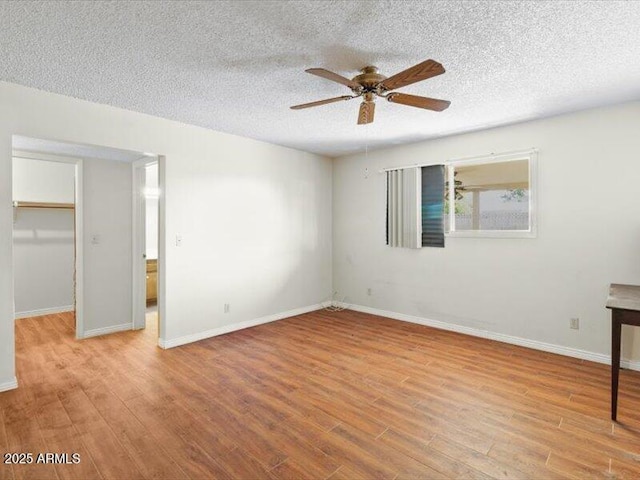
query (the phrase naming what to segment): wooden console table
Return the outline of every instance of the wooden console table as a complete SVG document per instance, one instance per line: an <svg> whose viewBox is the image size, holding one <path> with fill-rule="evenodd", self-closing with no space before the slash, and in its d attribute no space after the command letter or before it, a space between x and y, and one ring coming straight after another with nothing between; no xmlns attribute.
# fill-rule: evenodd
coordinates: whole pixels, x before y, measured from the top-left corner
<svg viewBox="0 0 640 480"><path fill-rule="evenodd" d="M611 419L615 421L617 416L617 407L618 387L620 363L621 329L623 324L636 326L640 326L640 286L617 284L611 284L608 298L605 307L611 309L612 315L612 337L611 360L612 369L611 380Z"/></svg>

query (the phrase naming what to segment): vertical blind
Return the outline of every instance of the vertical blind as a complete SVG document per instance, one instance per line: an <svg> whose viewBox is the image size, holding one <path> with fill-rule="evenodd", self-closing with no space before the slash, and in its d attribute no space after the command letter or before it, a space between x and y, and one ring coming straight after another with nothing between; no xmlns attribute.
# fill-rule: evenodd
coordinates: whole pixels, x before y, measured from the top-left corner
<svg viewBox="0 0 640 480"><path fill-rule="evenodd" d="M444 205L445 183L445 169L444 165L433 165L431 166L422 167L421 198L422 216L422 246L437 247L444 247Z"/></svg>
<svg viewBox="0 0 640 480"><path fill-rule="evenodd" d="M420 205L421 177L419 168L408 168L404 169L387 171L387 244L393 247L421 248L421 210Z"/></svg>
<svg viewBox="0 0 640 480"><path fill-rule="evenodd" d="M419 248L423 246L436 247L444 247L444 208L445 170L444 165L424 166L387 171L387 239L387 244L392 247Z"/></svg>

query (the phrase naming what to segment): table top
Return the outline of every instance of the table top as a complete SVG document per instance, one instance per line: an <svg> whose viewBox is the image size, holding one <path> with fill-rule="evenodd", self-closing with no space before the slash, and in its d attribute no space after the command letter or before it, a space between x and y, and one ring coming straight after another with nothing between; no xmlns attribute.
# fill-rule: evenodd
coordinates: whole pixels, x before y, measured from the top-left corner
<svg viewBox="0 0 640 480"><path fill-rule="evenodd" d="M629 310L635 310L640 311L640 286L619 284L610 284L609 296L607 297L606 308L613 308Z"/></svg>

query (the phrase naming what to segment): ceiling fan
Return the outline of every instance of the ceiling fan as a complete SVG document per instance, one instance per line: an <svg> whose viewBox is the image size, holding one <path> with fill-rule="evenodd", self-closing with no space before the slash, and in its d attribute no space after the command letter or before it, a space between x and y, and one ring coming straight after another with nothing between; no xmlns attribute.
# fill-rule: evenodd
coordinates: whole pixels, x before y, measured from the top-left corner
<svg viewBox="0 0 640 480"><path fill-rule="evenodd" d="M306 72L339 83L352 89L353 95L346 95L308 103L292 106L293 110L308 108L336 102L350 100L354 98L363 97L358 116L358 124L367 124L374 121L375 103L376 97L386 98L389 102L437 111L442 111L449 107L449 101L401 93L391 91L444 73L445 69L441 64L433 60L429 59L394 75L388 78L378 72L378 68L374 66L367 66L362 69L360 74L350 79L322 68L315 68L307 69Z"/></svg>

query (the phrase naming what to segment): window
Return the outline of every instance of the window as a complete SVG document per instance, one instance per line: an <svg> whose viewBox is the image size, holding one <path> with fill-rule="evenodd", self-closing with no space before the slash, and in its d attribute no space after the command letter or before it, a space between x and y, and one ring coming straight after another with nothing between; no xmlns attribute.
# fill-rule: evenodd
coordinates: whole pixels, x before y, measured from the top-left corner
<svg viewBox="0 0 640 480"><path fill-rule="evenodd" d="M424 247L444 247L444 224L443 220L444 208L445 186L445 168L443 164L421 167L421 245Z"/></svg>
<svg viewBox="0 0 640 480"><path fill-rule="evenodd" d="M447 166L445 191L445 232L451 236L520 237L535 237L535 152L531 152L496 155L489 157L460 161L452 161Z"/></svg>
<svg viewBox="0 0 640 480"><path fill-rule="evenodd" d="M486 157L451 161L446 165L417 166L385 169L387 177L386 243L391 247L413 248L445 246L445 236L490 237L536 237L535 208L535 180L537 153L532 151L493 155Z"/></svg>
<svg viewBox="0 0 640 480"><path fill-rule="evenodd" d="M386 243L392 247L414 248L427 247L444 247L444 227L445 165L434 165L422 167L408 167L401 169L387 169L387 200Z"/></svg>

